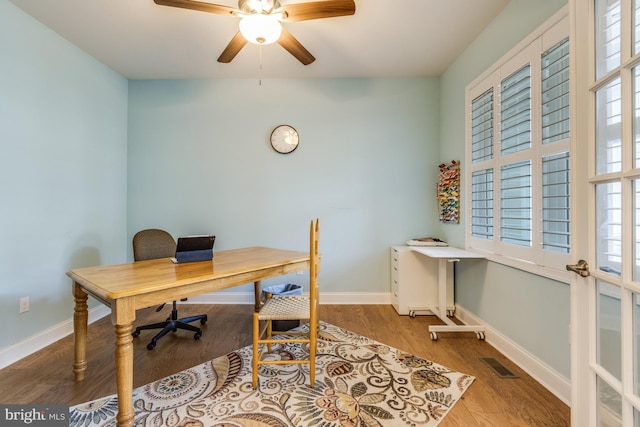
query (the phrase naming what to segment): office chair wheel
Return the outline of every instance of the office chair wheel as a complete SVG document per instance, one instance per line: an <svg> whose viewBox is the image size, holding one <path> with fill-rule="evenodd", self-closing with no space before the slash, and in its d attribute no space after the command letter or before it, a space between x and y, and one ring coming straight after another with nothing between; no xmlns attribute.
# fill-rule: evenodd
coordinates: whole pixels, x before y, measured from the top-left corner
<svg viewBox="0 0 640 427"><path fill-rule="evenodd" d="M140 335L140 331L138 330L134 330L136 331L132 332L132 336L135 338L139 336Z"/></svg>
<svg viewBox="0 0 640 427"><path fill-rule="evenodd" d="M150 342L147 346L148 351L149 350L153 350L155 348L156 344L156 342L152 342L154 341Z"/></svg>
<svg viewBox="0 0 640 427"><path fill-rule="evenodd" d="M204 325L205 324L207 320L205 319L201 319L200 321L201 325Z"/></svg>
<svg viewBox="0 0 640 427"><path fill-rule="evenodd" d="M202 336L202 333L200 332L196 332L194 335L194 339L197 340Z"/></svg>

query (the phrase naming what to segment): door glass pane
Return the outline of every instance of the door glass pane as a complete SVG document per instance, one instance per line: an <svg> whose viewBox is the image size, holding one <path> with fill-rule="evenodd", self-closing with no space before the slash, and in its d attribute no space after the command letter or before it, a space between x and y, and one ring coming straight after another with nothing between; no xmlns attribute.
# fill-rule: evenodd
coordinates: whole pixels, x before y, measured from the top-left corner
<svg viewBox="0 0 640 427"><path fill-rule="evenodd" d="M640 0L634 0L634 44L634 54L640 53Z"/></svg>
<svg viewBox="0 0 640 427"><path fill-rule="evenodd" d="M637 168L640 167L640 67L636 66L633 70L634 98L633 96L634 108L634 118L633 122L634 130L634 142L633 146L634 150L635 167Z"/></svg>
<svg viewBox="0 0 640 427"><path fill-rule="evenodd" d="M622 420L621 397L619 393L618 393L604 381L598 377L597 382L597 396L598 400L597 417L598 417L597 426L602 427L622 427Z"/></svg>
<svg viewBox="0 0 640 427"><path fill-rule="evenodd" d="M633 300L633 352L634 350L633 360L634 364L633 368L634 376L634 393L636 396L640 395L640 295L634 293Z"/></svg>
<svg viewBox="0 0 640 427"><path fill-rule="evenodd" d="M600 89L596 93L596 173L602 174L621 171L621 106L622 108L620 87L621 79L617 78Z"/></svg>
<svg viewBox="0 0 640 427"><path fill-rule="evenodd" d="M633 254L634 255L633 262L634 262L633 269L633 280L640 282L640 181L634 179L633 184L634 195L633 200L634 205L633 209L634 215L633 231L634 235Z"/></svg>
<svg viewBox="0 0 640 427"><path fill-rule="evenodd" d="M608 72L612 70L620 64L620 31L621 27L620 14L620 0L596 0L595 34L596 40L596 70L597 78L601 77Z"/></svg>
<svg viewBox="0 0 640 427"><path fill-rule="evenodd" d="M597 281L597 355L596 359L597 363L618 379L621 380L621 315L620 288L607 282Z"/></svg>
<svg viewBox="0 0 640 427"><path fill-rule="evenodd" d="M596 186L596 227L597 269L613 274L620 275L621 269L621 223L622 219L621 198L621 186L619 182L612 182L614 183L600 184Z"/></svg>

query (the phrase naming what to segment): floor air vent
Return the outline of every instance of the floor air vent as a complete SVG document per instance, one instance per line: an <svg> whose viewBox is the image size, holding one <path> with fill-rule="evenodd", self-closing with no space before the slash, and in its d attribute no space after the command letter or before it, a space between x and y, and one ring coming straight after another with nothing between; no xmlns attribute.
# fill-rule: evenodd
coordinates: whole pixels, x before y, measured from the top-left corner
<svg viewBox="0 0 640 427"><path fill-rule="evenodd" d="M518 378L518 376L513 373L503 365L499 361L494 358L479 358L486 364L501 378Z"/></svg>

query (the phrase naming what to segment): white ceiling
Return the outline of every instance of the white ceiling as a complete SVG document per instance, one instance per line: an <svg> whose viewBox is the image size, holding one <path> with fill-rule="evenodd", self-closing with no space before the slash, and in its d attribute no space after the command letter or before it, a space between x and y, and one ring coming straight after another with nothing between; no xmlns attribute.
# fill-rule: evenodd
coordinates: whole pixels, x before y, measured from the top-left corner
<svg viewBox="0 0 640 427"><path fill-rule="evenodd" d="M259 46L247 44L230 64L216 62L219 55L237 31L238 18L158 5L151 0L9 0L14 4L115 71L131 79L197 78L254 78L260 75L265 78L440 76L455 59L505 6L510 0L356 0L356 15L282 24L317 58L314 63L304 66L277 44L262 47L262 72L259 71L260 55ZM209 0L209 2L237 8L237 0ZM282 4L302 2L298 0L281 0Z"/></svg>

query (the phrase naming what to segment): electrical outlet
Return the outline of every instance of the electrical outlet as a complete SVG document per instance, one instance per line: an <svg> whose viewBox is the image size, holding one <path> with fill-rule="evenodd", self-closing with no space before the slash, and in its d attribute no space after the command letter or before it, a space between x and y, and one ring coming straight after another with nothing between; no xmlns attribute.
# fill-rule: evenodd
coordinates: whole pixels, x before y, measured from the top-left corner
<svg viewBox="0 0 640 427"><path fill-rule="evenodd" d="M29 297L28 296L20 298L19 307L19 313L23 313L28 311L29 309Z"/></svg>

